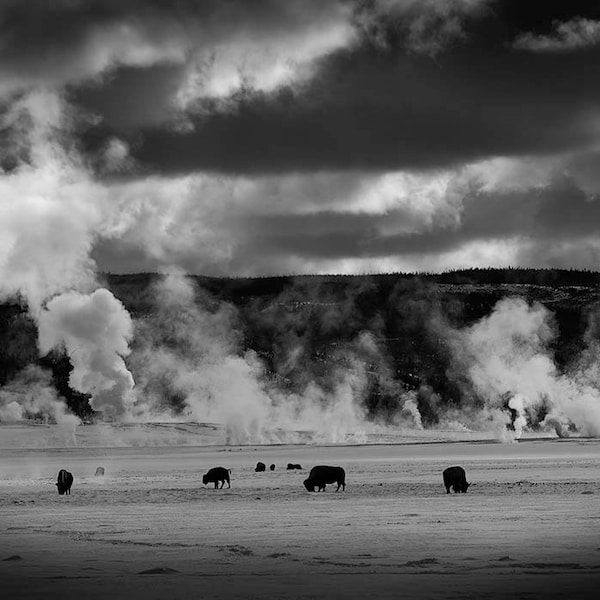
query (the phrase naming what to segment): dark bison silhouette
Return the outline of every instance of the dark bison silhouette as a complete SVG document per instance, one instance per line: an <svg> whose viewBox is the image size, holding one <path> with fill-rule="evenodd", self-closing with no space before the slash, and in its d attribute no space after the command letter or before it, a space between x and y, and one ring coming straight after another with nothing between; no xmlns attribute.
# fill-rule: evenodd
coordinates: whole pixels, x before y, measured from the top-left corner
<svg viewBox="0 0 600 600"><path fill-rule="evenodd" d="M471 484L466 481L466 474L464 469L459 466L454 466L448 468L443 471L443 479L444 485L448 494L450 493L450 487L456 493L466 493L468 488Z"/></svg>
<svg viewBox="0 0 600 600"><path fill-rule="evenodd" d="M270 466L270 470L273 471L275 470L275 464L271 464Z"/></svg>
<svg viewBox="0 0 600 600"><path fill-rule="evenodd" d="M221 490L224 486L224 483L227 482L230 489L230 479L229 475L232 471L223 467L215 467L210 469L207 473L203 475L202 481L205 485L208 483L213 483L216 490L218 487L218 483L221 482Z"/></svg>
<svg viewBox="0 0 600 600"><path fill-rule="evenodd" d="M59 470L56 486L58 490L59 495L63 495L65 494L70 495L70 491L73 481L73 475L69 472L64 469Z"/></svg>
<svg viewBox="0 0 600 600"><path fill-rule="evenodd" d="M262 462L257 462L255 469L255 472L264 472L266 469L266 465Z"/></svg>
<svg viewBox="0 0 600 600"><path fill-rule="evenodd" d="M102 467L97 467L96 471L95 472L95 476L104 476L105 472L105 469Z"/></svg>
<svg viewBox="0 0 600 600"><path fill-rule="evenodd" d="M301 470L302 468L303 467L299 464L295 464L289 463L287 465L287 470Z"/></svg>
<svg viewBox="0 0 600 600"><path fill-rule="evenodd" d="M325 491L326 484L337 483L337 492L341 486L344 492L345 490L345 472L343 468L335 466L326 466L320 465L312 468L307 479L303 483L307 491L311 492L315 491L315 487L320 491Z"/></svg>

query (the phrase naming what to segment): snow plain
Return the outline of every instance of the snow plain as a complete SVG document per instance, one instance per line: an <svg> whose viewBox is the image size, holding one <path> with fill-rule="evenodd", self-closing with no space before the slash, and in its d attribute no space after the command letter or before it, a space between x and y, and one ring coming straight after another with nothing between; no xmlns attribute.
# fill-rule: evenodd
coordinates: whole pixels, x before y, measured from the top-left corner
<svg viewBox="0 0 600 600"><path fill-rule="evenodd" d="M11 445L6 430L0 434L0 576L2 598L112 598L410 598L592 598L600 587L600 439L529 439L510 444L468 441L341 446L195 446L24 448ZM301 483L315 464L341 465L347 471L347 491L336 493L332 485L323 493L307 493ZM468 494L446 494L441 481L442 469L455 464L463 465L472 484ZM202 485L201 476L210 467L219 465L232 469L231 489L216 490ZM60 467L72 472L75 479L71 496L58 496L54 483ZM254 473L255 462L276 463L275 472ZM303 471L286 471L287 462L302 464ZM104 477L94 477L97 465L106 468Z"/></svg>

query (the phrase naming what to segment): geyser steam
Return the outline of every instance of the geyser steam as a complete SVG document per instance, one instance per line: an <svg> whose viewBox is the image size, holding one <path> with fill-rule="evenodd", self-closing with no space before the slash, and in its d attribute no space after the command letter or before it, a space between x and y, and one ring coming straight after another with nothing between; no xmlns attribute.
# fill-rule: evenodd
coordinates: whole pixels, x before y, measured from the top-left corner
<svg viewBox="0 0 600 600"><path fill-rule="evenodd" d="M58 346L64 345L73 367L69 382L73 389L91 394L91 407L109 416L117 417L125 414L132 401L131 394L134 384L133 377L125 365L123 357L129 354L129 342L132 336L132 324L130 316L122 304L107 289L99 289L87 296L73 291L51 299L39 315L39 346L43 354Z"/></svg>
<svg viewBox="0 0 600 600"><path fill-rule="evenodd" d="M463 386L464 398L483 403L483 407L464 406L452 415L455 419L484 428L486 422L497 430L500 439L509 440L518 439L526 428L542 427L555 430L562 436L572 426L585 435L600 435L600 392L595 381L590 380L582 366L597 362L597 358L581 361L563 373L558 372L550 346L556 334L551 312L540 304L529 305L522 298L507 298L498 302L492 313L470 327L449 333L455 356L455 376L467 375L459 379Z"/></svg>
<svg viewBox="0 0 600 600"><path fill-rule="evenodd" d="M122 359L128 352L128 342L131 336L131 321L127 312L108 290L99 289L89 294L97 285L94 274L95 266L89 255L94 240L105 227L106 192L95 182L76 154L69 147L69 139L74 120L68 106L58 94L46 91L34 91L7 105L9 109L0 115L0 124L5 135L3 149L15 166L8 172L0 172L0 299L17 298L26 307L40 329L39 347L42 354L57 346L64 346L74 367L70 382L74 389L91 394L94 408L112 415L121 415L126 411L133 380ZM21 414L29 413L26 402L21 404ZM13 417L19 413L13 404Z"/></svg>
<svg viewBox="0 0 600 600"><path fill-rule="evenodd" d="M319 379L308 381L297 393L282 388L276 374L268 373L262 361L254 351L242 349L242 333L237 327L238 313L233 306L204 297L182 273L170 273L155 287L156 307L151 318L136 322L135 346L129 360L137 382L138 413L145 407L144 417L152 419L179 418L225 424L229 443L301 441L307 434L320 441L343 441L377 427L366 422L362 400L367 386L367 364L363 357L377 353L372 337L366 333L359 335L352 347L347 349L343 363L333 367Z"/></svg>
<svg viewBox="0 0 600 600"><path fill-rule="evenodd" d="M31 365L24 369L11 381L6 385L0 388L0 422L12 423L28 419L50 424L57 424L62 433L64 442L74 443L74 432L76 427L80 422L79 418L71 414L67 414L66 407L63 401L58 398L56 391L52 386L50 373L38 367Z"/></svg>

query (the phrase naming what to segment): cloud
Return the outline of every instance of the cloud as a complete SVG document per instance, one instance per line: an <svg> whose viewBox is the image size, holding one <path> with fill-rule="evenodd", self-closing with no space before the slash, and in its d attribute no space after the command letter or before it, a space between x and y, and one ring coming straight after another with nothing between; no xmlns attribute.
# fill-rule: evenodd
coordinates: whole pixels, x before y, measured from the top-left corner
<svg viewBox="0 0 600 600"><path fill-rule="evenodd" d="M516 52L509 45L522 30L545 36L553 20L568 23L575 17L552 2L535 12L518 3L457 0L445 3L416 1L247 3L179 2L176 9L161 3L39 3L35 20L16 3L6 5L1 26L11 51L0 59L0 67L20 73L26 85L67 86L61 93L47 89L4 98L2 113L0 231L2 296L23 292L38 310L45 298L71 289L92 292L95 268L120 271L156 270L166 265L209 274L259 275L264 273L425 269L492 264L592 265L596 255L599 180L594 169L598 145L600 87L586 75L600 60L594 51L582 55ZM157 46L156 52L139 57L124 50L107 59L109 48L90 67L85 49L89 40L108 40L124 24ZM65 80L70 60L82 62ZM36 40L46 53L31 51ZM592 10L580 17L597 21ZM40 55L49 57L44 70ZM34 29L41 19L48 27ZM168 54L176 46L183 54Z"/></svg>
<svg viewBox="0 0 600 600"><path fill-rule="evenodd" d="M580 17L577 17L567 22L553 22L554 30L549 35L537 35L530 32L522 33L514 40L513 47L520 50L543 53L568 52L596 46L600 43L600 21L593 20Z"/></svg>
<svg viewBox="0 0 600 600"><path fill-rule="evenodd" d="M36 92L24 97L1 116L2 122L12 140L12 154L25 154L29 160L19 164L8 173L0 173L0 298L20 294L33 312L37 311L46 297L68 290L89 288L94 282L94 266L89 256L96 230L101 226L102 219L100 187L93 182L76 155L62 145L61 136L69 129L70 115L59 97L52 93Z"/></svg>
<svg viewBox="0 0 600 600"><path fill-rule="evenodd" d="M181 109L200 97L221 98L247 84L259 89L270 90L299 76L323 55L350 44L355 36L349 8L345 3L329 0L324 2L292 0L284 3L263 0L252 2L241 0L224 3L209 0L201 3L183 0L172 6L159 2L134 1L123 3L110 0L93 4L63 0L51 3L39 1L25 7L15 1L4 5L0 24L0 35L4 40L4 49L0 63L0 94L41 85L58 87L97 80L118 68L149 68L166 65L178 65L180 78L172 101Z"/></svg>
<svg viewBox="0 0 600 600"><path fill-rule="evenodd" d="M581 186L579 170L564 170L570 160L579 167L580 158L519 159L498 159L471 164L461 168L424 173L400 171L376 175L359 171L347 176L342 172L285 175L224 177L210 174L112 183L109 194L119 217L118 234L96 244L93 255L104 270L130 272L139 264L143 270L155 270L162 264L175 264L188 271L216 275L259 275L265 273L358 272L388 270L435 270L470 266L504 265L563 266L572 260L589 268L596 255L594 240L599 230L600 202Z"/></svg>
<svg viewBox="0 0 600 600"><path fill-rule="evenodd" d="M598 142L600 86L591 81L575 56L566 55L558 61L523 60L521 55L505 50L448 53L443 68L420 57L364 47L328 58L310 80L298 88L282 88L268 95L250 90L232 99L232 107L213 106L212 111L190 109L187 116L189 127L182 129L164 126L143 127L138 133L139 144L131 150L135 158L153 172L182 174L201 170L231 174L268 174L330 170L361 170L382 171L449 168L456 165L502 156L545 155L582 149ZM587 62L591 69L599 62L595 55Z"/></svg>
<svg viewBox="0 0 600 600"><path fill-rule="evenodd" d="M9 133L11 144L27 155L28 161L17 164L9 173L0 173L0 299L19 300L38 324L40 353L45 354L54 348L66 349L74 368L69 383L75 389L91 395L94 408L118 415L126 412L133 381L122 359L128 352L128 342L131 337L131 323L129 314L107 289L100 289L95 276L95 264L89 254L97 236L109 234L111 205L105 190L91 179L90 174L68 143L71 122L69 108L57 94L33 92L22 98L2 115L2 123Z"/></svg>
<svg viewBox="0 0 600 600"><path fill-rule="evenodd" d="M445 168L493 157L562 152L585 147L597 141L597 108L600 89L585 73L597 67L598 55L586 55L587 69L579 68L581 58L567 55L547 60L526 59L510 47L521 26L533 26L531 12L511 1L471 0L375 0L371 2L240 0L225 3L180 1L174 7L158 2L116 2L107 0L93 5L78 2L36 3L34 11L12 2L4 12L2 24L7 51L0 59L0 80L6 92L42 86L67 89L71 101L95 116L80 140L94 158L115 138L129 145L131 157L143 172L185 174L201 171L254 174L368 169L377 172L413 169ZM538 26L559 13L552 2L536 12Z"/></svg>
<svg viewBox="0 0 600 600"><path fill-rule="evenodd" d="M400 35L402 44L408 51L434 58L454 43L466 40L468 36L466 25L472 19L487 13L492 0L448 0L441 2L434 0L376 0L358 10L358 21L373 42L382 47L389 47L391 38Z"/></svg>

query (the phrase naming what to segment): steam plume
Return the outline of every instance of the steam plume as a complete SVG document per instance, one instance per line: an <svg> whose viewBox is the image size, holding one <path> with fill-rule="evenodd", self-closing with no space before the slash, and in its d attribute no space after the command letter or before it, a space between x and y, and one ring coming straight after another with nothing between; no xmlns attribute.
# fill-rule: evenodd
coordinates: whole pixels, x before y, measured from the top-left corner
<svg viewBox="0 0 600 600"><path fill-rule="evenodd" d="M367 431L378 427L367 424L363 400L368 386L367 362L363 358L378 353L372 335L364 332L344 353L340 352L339 361L325 375L306 379L296 392L285 388L286 378L268 372L264 363L254 351L243 351L237 312L233 306L203 297L183 274L171 272L156 287L156 309L152 318L136 322L136 344L129 361L137 381L136 393L139 410L145 404L145 417L154 419L177 418L224 423L229 443L305 441L308 434L312 440L335 442L357 439ZM295 346L291 349L292 355L303 355L302 348ZM304 362L300 368L307 372L308 365ZM416 406L412 405L411 419L415 414ZM301 343L295 338L292 345Z"/></svg>
<svg viewBox="0 0 600 600"><path fill-rule="evenodd" d="M12 171L0 174L0 298L18 297L38 324L40 332L39 348L42 354L61 344L68 350L74 368L70 382L72 388L91 394L95 408L115 415L124 414L133 381L121 357L128 353L127 343L131 336L131 321L123 306L106 290L99 289L95 279L95 266L89 255L94 238L103 228L104 196L74 152L69 149L69 134L75 118L59 95L49 92L37 91L25 95L0 117L2 126L8 133L7 153L16 164Z"/></svg>
<svg viewBox="0 0 600 600"><path fill-rule="evenodd" d="M11 423L17 422L27 419L31 419L45 423L58 425L62 433L63 440L68 443L75 443L75 429L80 422L78 417L68 413L64 401L60 399L52 385L50 374L46 371L38 367L31 365L22 370L12 381L0 388L0 422Z"/></svg>
<svg viewBox="0 0 600 600"><path fill-rule="evenodd" d="M581 361L564 373L558 372L550 346L556 334L551 313L540 304L528 305L524 299L508 298L498 302L491 314L470 327L450 334L456 355L455 373L466 372L467 382L463 389L465 398L475 398L484 405L478 409L472 406L464 408L461 418L473 423L474 414L480 427L486 421L496 429L500 438L506 440L518 439L527 428L543 427L554 429L561 435L565 435L569 428L573 427L585 435L600 435L600 389L581 366L595 361Z"/></svg>
<svg viewBox="0 0 600 600"><path fill-rule="evenodd" d="M130 352L128 344L132 334L132 324L130 316L123 306L108 290L99 289L87 296L76 292L69 292L56 297L49 301L39 317L39 343L41 352L46 353L63 343L74 368L69 381L72 388L91 395L91 406L109 416L120 416L127 412L134 383L131 374L127 369L122 358Z"/></svg>

